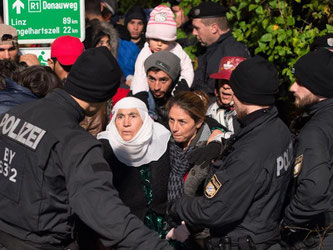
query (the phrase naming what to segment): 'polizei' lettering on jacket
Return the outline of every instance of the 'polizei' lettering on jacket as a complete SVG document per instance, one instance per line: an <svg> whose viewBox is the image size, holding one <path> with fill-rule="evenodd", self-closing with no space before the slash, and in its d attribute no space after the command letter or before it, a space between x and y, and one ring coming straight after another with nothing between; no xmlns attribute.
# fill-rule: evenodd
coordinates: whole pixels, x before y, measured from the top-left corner
<svg viewBox="0 0 333 250"><path fill-rule="evenodd" d="M287 171L290 166L293 159L293 148L292 143L291 141L287 148L283 153L283 154L276 159L277 165L277 176L280 176L282 170Z"/></svg>
<svg viewBox="0 0 333 250"><path fill-rule="evenodd" d="M22 122L20 118L17 118L13 115L10 116L7 112L2 119L0 123L0 134L4 135L34 150L35 150L46 132L46 131L28 122L23 121Z"/></svg>

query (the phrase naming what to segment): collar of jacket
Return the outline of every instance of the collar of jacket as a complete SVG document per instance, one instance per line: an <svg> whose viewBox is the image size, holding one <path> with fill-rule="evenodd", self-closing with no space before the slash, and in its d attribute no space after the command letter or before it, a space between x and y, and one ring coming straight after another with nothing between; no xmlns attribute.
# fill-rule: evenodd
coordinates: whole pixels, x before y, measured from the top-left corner
<svg viewBox="0 0 333 250"><path fill-rule="evenodd" d="M245 127L240 128L239 130L234 136L237 140L244 135L248 133L259 126L263 123L267 122L269 120L273 119L278 116L278 112L276 107L274 106L270 107L270 108L262 110L257 110L259 111L258 114L255 114L256 112L249 114L253 116L254 116L252 120L247 123Z"/></svg>
<svg viewBox="0 0 333 250"><path fill-rule="evenodd" d="M224 110L226 112L230 112L234 111L234 106L230 106L229 104L223 104L220 106L218 106L216 110L218 111L220 110Z"/></svg>
<svg viewBox="0 0 333 250"><path fill-rule="evenodd" d="M227 155L231 152L233 151L233 144L237 141L242 137L269 120L276 118L278 116L278 112L277 107L273 106L268 109L266 109L266 112L262 112L262 110L260 110L262 114L256 117L256 119L255 119L244 127L242 127L229 139L228 139L221 157L222 158ZM263 114L267 114L265 115L261 115Z"/></svg>
<svg viewBox="0 0 333 250"><path fill-rule="evenodd" d="M217 41L208 46L207 45L207 50L215 49L215 47L222 43L225 40L229 37L232 36L232 30L230 29L229 31L223 34L219 37Z"/></svg>
<svg viewBox="0 0 333 250"><path fill-rule="evenodd" d="M204 122L203 122L201 127L199 129L195 137L195 138L192 139L189 146L193 146L193 147L197 146L201 146L206 145L209 135L210 137L211 132L208 125Z"/></svg>
<svg viewBox="0 0 333 250"><path fill-rule="evenodd" d="M309 107L307 111L310 116L312 116L317 112L321 110L327 108L325 107L333 108L333 98L328 98L324 100L314 104Z"/></svg>
<svg viewBox="0 0 333 250"><path fill-rule="evenodd" d="M202 125L197 132L196 136L192 139L188 147L189 148L195 147L202 146L206 145L208 139L211 133L211 132L208 125L207 125L204 121ZM174 143L177 146L179 150L183 150L181 144L182 143L176 143L172 136L170 137L170 141Z"/></svg>
<svg viewBox="0 0 333 250"><path fill-rule="evenodd" d="M69 113L70 113L71 118L72 117L80 122L84 119L85 115L85 113L83 109L66 91L60 88L56 88L58 89L55 89L46 96L45 98L55 100L58 104L60 106L64 106L63 110L64 110Z"/></svg>
<svg viewBox="0 0 333 250"><path fill-rule="evenodd" d="M249 125L251 123L260 117L266 115L272 107L272 106L268 108L266 108L260 109L253 112L247 115L246 116L239 120L241 127L245 127Z"/></svg>

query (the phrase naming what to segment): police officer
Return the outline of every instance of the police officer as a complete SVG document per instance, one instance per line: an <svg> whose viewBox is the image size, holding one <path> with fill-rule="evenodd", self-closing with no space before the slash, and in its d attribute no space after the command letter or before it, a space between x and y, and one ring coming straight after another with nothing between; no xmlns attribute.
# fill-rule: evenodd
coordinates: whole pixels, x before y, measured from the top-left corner
<svg viewBox="0 0 333 250"><path fill-rule="evenodd" d="M176 220L177 215L190 229L194 226L201 226L210 228L211 239L207 243L208 249L255 249L259 250L268 249L279 249L279 224L283 201L290 179L292 156L292 144L290 132L278 116L278 112L274 104L274 96L278 90L278 80L277 73L273 66L260 56L256 56L240 63L233 72L230 79L230 85L234 93L234 104L241 127L234 135L230 141L228 146L214 163L204 188L204 197L192 197L184 196L170 206L169 215Z"/></svg>
<svg viewBox="0 0 333 250"><path fill-rule="evenodd" d="M106 46L85 51L77 60L73 66L63 89L57 89L44 98L12 109L0 117L0 249L16 250L31 249L76 249L73 243L74 227L77 217L101 236L102 243L106 246L116 245L120 249L169 249L168 243L159 239L158 235L147 229L139 219L130 213L129 209L123 205L112 183L112 174L108 165L104 159L100 143L78 125L85 115L93 115L99 107L115 93L120 81L120 68Z"/></svg>
<svg viewBox="0 0 333 250"><path fill-rule="evenodd" d="M313 42L310 47L310 50L313 51L318 49L323 48L330 50L332 53L333 51L333 33L327 33L329 34L315 38Z"/></svg>
<svg viewBox="0 0 333 250"><path fill-rule="evenodd" d="M295 249L318 249L321 240L323 249L333 249L333 237L332 233L333 217L332 211L333 205L333 185L332 181L333 173L333 63L333 53L326 49L320 49L317 51L308 53L299 59L294 66L294 73L296 80L289 90L294 93L296 106L305 108L310 118L305 124L296 138L295 150L296 154L294 166L294 182L291 200L285 210L285 214L283 224L285 228L284 235L289 246Z"/></svg>
<svg viewBox="0 0 333 250"><path fill-rule="evenodd" d="M227 21L225 8L217 3L211 2L203 2L197 6L191 9L189 15L192 20L193 31L193 35L195 35L201 44L207 48L204 54L198 57L198 67L195 72L195 75L192 87L194 89L199 89L214 97L214 79L210 79L209 76L214 73L218 72L220 61L224 56L232 56L249 57L249 53L245 45L239 42L233 37Z"/></svg>

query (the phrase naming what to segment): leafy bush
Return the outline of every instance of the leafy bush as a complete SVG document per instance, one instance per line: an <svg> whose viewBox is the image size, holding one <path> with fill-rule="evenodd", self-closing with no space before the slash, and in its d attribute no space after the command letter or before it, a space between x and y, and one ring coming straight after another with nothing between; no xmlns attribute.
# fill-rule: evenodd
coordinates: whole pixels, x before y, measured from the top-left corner
<svg viewBox="0 0 333 250"><path fill-rule="evenodd" d="M235 0L231 3L230 10L227 15L234 28L233 33L237 40L245 43L253 54L263 54L268 60L276 65L284 80L293 80L292 67L299 57L307 53L315 37L324 35L329 32L333 32L333 1L329 0Z"/></svg>

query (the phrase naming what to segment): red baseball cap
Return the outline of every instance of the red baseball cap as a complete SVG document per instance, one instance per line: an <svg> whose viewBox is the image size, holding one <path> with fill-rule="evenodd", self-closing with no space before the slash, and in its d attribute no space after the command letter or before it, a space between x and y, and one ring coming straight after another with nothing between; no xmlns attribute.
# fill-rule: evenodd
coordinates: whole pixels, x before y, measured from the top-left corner
<svg viewBox="0 0 333 250"><path fill-rule="evenodd" d="M84 50L84 45L78 38L67 35L68 36L62 36L55 39L51 46L51 57L55 57L62 65L73 65L76 60L82 54Z"/></svg>
<svg viewBox="0 0 333 250"><path fill-rule="evenodd" d="M240 63L245 60L247 59L243 57L238 57L226 56L228 57L223 57L221 60L219 69L218 73L211 74L210 77L210 78L217 79L222 79L229 80L232 72L238 65Z"/></svg>

